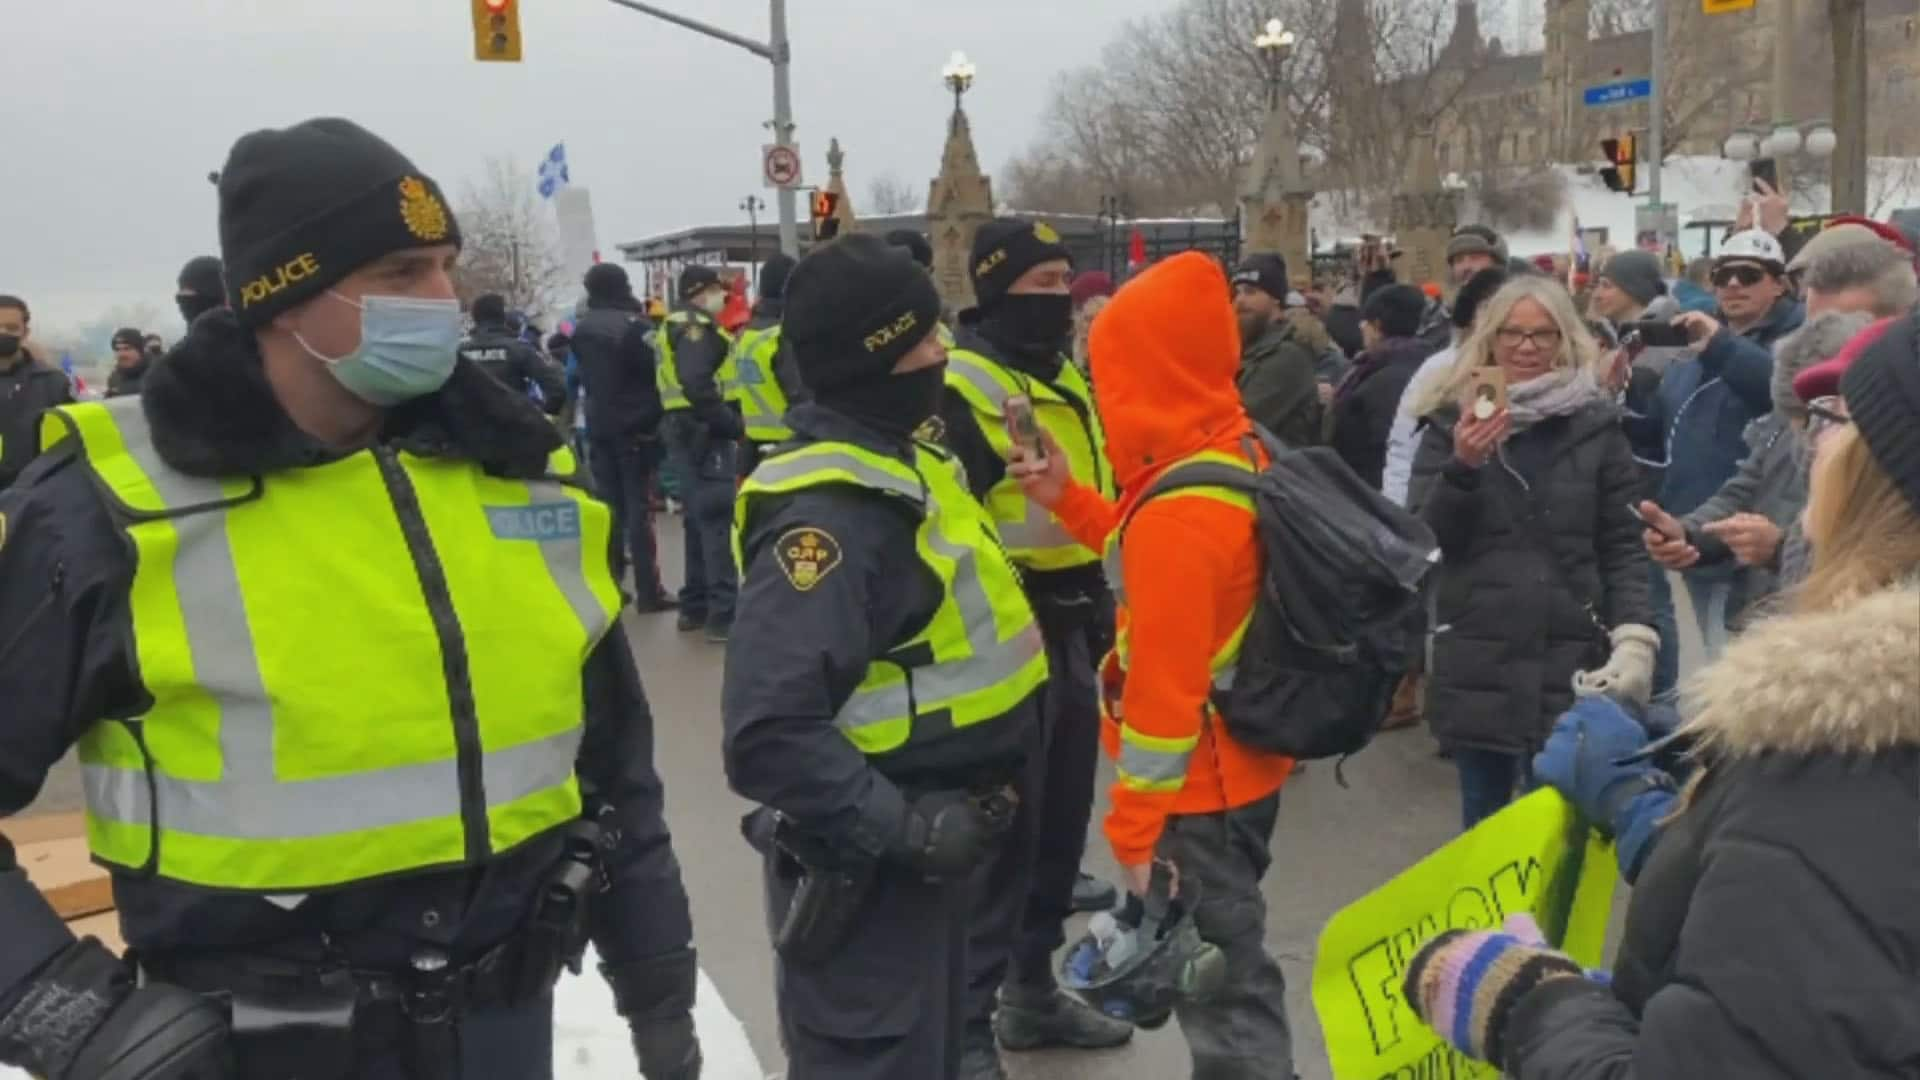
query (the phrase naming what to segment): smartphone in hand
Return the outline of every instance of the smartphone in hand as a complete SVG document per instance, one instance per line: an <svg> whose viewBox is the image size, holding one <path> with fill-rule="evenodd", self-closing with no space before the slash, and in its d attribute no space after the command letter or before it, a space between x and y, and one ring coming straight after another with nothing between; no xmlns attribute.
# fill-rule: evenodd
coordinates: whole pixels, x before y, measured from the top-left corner
<svg viewBox="0 0 1920 1080"><path fill-rule="evenodd" d="M1761 194L1771 194L1779 191L1777 164L1774 158L1756 158L1749 163L1749 172L1755 192ZM1763 183L1767 186L1763 190L1759 185Z"/></svg>
<svg viewBox="0 0 1920 1080"><path fill-rule="evenodd" d="M1047 458L1044 441L1030 398L1025 395L1012 395L1005 401L1004 416L1010 438L1024 449L1028 459L1036 463L1044 463Z"/></svg>
<svg viewBox="0 0 1920 1080"><path fill-rule="evenodd" d="M1476 421L1485 422L1507 409L1509 404L1507 382L1504 370L1497 366L1485 366L1474 370L1463 404L1466 414Z"/></svg>
<svg viewBox="0 0 1920 1080"><path fill-rule="evenodd" d="M1684 328L1675 326L1665 320L1641 320L1627 323L1621 327L1621 336L1623 341L1631 340L1644 347L1655 348L1684 347L1688 344L1688 337Z"/></svg>
<svg viewBox="0 0 1920 1080"><path fill-rule="evenodd" d="M1630 502L1626 504L1629 511L1634 517L1642 522L1645 527L1657 533L1669 541L1685 540L1685 535L1674 535L1661 526L1658 520L1644 513L1637 502Z"/></svg>

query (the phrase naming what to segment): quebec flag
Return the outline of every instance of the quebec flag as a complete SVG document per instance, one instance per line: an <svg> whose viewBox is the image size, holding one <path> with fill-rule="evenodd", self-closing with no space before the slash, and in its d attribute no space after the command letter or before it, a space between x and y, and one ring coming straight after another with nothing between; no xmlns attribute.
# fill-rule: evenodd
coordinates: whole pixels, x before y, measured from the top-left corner
<svg viewBox="0 0 1920 1080"><path fill-rule="evenodd" d="M570 178L565 154L564 143L559 143L552 148L542 161L538 169L538 191L543 199L551 199L555 193L570 182Z"/></svg>

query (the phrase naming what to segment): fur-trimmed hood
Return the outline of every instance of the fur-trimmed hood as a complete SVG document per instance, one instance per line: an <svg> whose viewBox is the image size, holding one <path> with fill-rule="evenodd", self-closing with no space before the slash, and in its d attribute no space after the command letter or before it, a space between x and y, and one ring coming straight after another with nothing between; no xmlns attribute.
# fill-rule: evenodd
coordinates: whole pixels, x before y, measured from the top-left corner
<svg viewBox="0 0 1920 1080"><path fill-rule="evenodd" d="M1734 640L1717 663L1706 669L1688 690L1685 712L1691 718L1682 731L1695 737L1698 750L1709 756L1748 757L1773 752L1795 755L1872 754L1899 747L1920 747L1920 582L1909 582L1871 595L1840 611L1780 616L1760 622Z"/></svg>
<svg viewBox="0 0 1920 1080"><path fill-rule="evenodd" d="M195 319L186 338L150 367L142 389L142 406L151 427L155 449L170 466L190 475L216 477L263 474L326 462L339 456L299 429L274 398L251 332L240 326L231 312L221 308ZM496 474L523 478L544 475L548 455L562 444L559 435L532 403L463 358L441 390L389 410L380 438L421 455L471 459Z"/></svg>

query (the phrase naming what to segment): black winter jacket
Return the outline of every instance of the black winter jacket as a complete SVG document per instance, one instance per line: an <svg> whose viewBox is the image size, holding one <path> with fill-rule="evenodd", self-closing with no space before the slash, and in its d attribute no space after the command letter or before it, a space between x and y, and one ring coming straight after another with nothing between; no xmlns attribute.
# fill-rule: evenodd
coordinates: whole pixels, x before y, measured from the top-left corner
<svg viewBox="0 0 1920 1080"><path fill-rule="evenodd" d="M473 363L518 394L526 395L530 386L539 388L541 409L549 415L558 415L566 404L566 390L563 372L556 366L547 362L536 350L510 331L504 324L481 324L474 327L471 335L459 347L459 357Z"/></svg>
<svg viewBox="0 0 1920 1080"><path fill-rule="evenodd" d="M1358 476L1377 490L1382 486L1387 444L1404 392L1422 363L1437 350L1429 341L1417 338L1387 338L1359 357L1337 391L1330 413L1331 436L1329 444Z"/></svg>
<svg viewBox="0 0 1920 1080"><path fill-rule="evenodd" d="M1920 1076L1920 719L1920 586L1908 584L1871 595L1841 611L1790 615L1766 621L1734 640L1688 704L1706 775L1689 805L1666 826L1633 894L1611 988L1581 978L1551 981L1516 1002L1507 1030L1507 1075L1523 1080L1784 1080Z"/></svg>
<svg viewBox="0 0 1920 1080"><path fill-rule="evenodd" d="M65 374L35 358L30 350L23 349L24 362L0 373L0 490L5 490L36 455L39 443L39 417L45 409L73 401L71 385Z"/></svg>
<svg viewBox="0 0 1920 1080"><path fill-rule="evenodd" d="M1289 446L1310 446L1318 443L1322 422L1316 375L1317 355L1302 342L1293 321L1276 318L1259 337L1245 344L1236 381L1247 415Z"/></svg>
<svg viewBox="0 0 1920 1080"><path fill-rule="evenodd" d="M603 439L657 438L664 413L657 384L654 350L647 340L654 327L645 317L621 303L596 300L589 300L590 310L576 321L572 344L587 398L586 418L589 437Z"/></svg>
<svg viewBox="0 0 1920 1080"><path fill-rule="evenodd" d="M106 396L110 398L114 397L136 395L140 393L153 362L152 357L143 357L139 362L127 367L117 367L109 374Z"/></svg>
<svg viewBox="0 0 1920 1080"><path fill-rule="evenodd" d="M1511 436L1494 461L1476 471L1453 458L1451 406L1429 417L1414 467L1409 506L1435 530L1443 561L1435 577L1428 715L1433 733L1445 745L1530 754L1542 744L1556 717L1572 704L1571 676L1605 661L1608 629L1625 624L1651 625L1648 558L1641 543L1642 528L1627 507L1638 491L1639 472L1613 406L1595 403L1567 416L1550 418Z"/></svg>

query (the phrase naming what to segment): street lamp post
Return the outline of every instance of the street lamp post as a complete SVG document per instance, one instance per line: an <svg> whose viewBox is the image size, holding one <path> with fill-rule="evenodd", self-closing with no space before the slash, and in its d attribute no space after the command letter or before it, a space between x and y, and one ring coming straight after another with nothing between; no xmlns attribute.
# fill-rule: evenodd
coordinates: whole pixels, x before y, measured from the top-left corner
<svg viewBox="0 0 1920 1080"><path fill-rule="evenodd" d="M1283 65L1297 39L1293 32L1287 29L1279 18L1270 18L1253 41L1265 60L1268 101L1270 108L1282 108Z"/></svg>
<svg viewBox="0 0 1920 1080"><path fill-rule="evenodd" d="M1101 195L1100 202L1100 216L1106 226L1103 261L1107 272L1111 275L1118 275L1122 263L1117 254L1118 248L1120 222L1124 212L1123 197L1117 194Z"/></svg>
<svg viewBox="0 0 1920 1080"><path fill-rule="evenodd" d="M755 195L750 194L744 198L739 207L748 214L750 223L750 258L752 283L757 293L760 260L758 258L758 237L757 214L766 208L764 200Z"/></svg>
<svg viewBox="0 0 1920 1080"><path fill-rule="evenodd" d="M956 119L961 112L963 95L970 89L977 75L977 68L966 56L963 51L956 50L951 55L947 63L942 70L943 81L953 92L955 104L954 113Z"/></svg>

